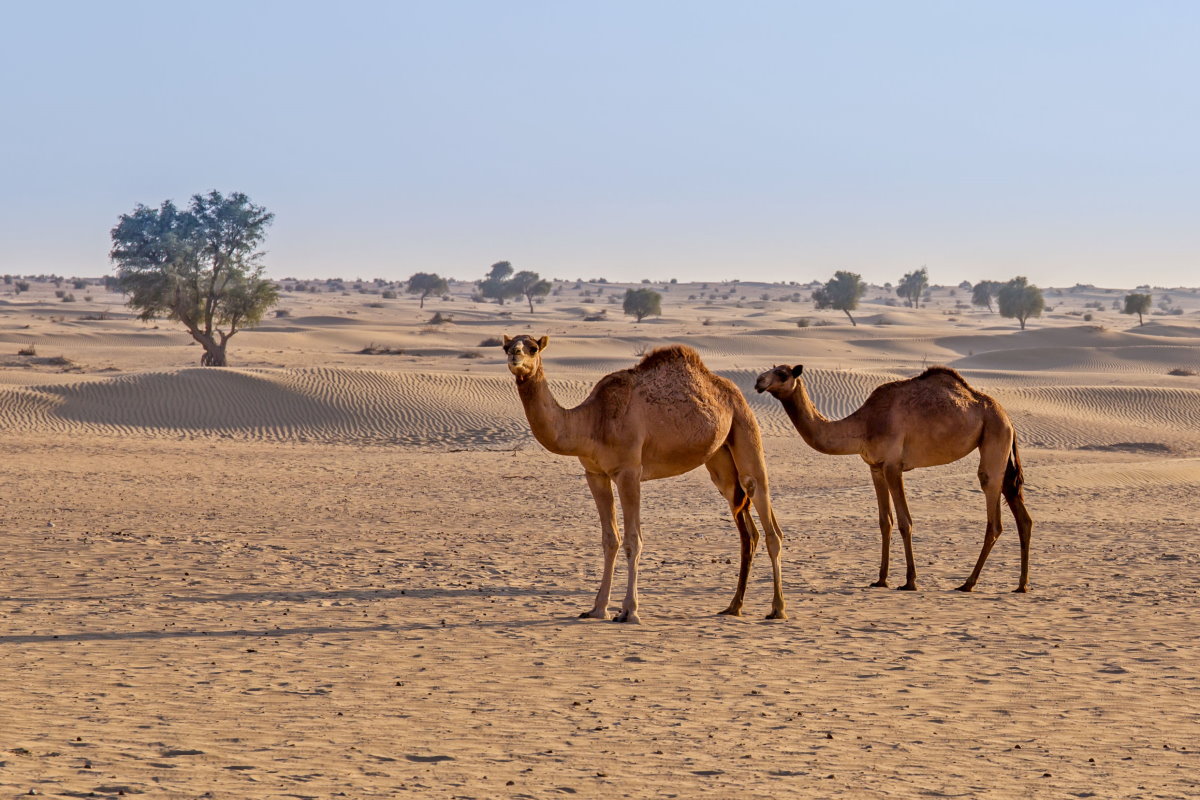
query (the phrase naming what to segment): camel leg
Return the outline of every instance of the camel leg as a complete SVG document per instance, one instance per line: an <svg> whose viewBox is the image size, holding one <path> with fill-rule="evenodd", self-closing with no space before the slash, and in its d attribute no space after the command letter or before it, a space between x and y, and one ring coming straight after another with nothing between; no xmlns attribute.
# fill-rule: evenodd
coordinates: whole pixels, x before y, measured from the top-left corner
<svg viewBox="0 0 1200 800"><path fill-rule="evenodd" d="M958 591L968 592L972 591L977 582L990 551L1002 532L1002 525L1000 499L1007 449L1002 455L997 466L996 459L987 454L982 455L978 473L980 484L985 496L987 523L983 545L975 566L971 574L961 586L957 587Z"/></svg>
<svg viewBox="0 0 1200 800"><path fill-rule="evenodd" d="M639 603L637 586L638 566L642 545L640 526L640 469L622 469L615 477L617 488L620 498L624 522L624 544L628 565L628 580L627 591L620 611L613 619L618 622L639 623L638 609Z"/></svg>
<svg viewBox="0 0 1200 800"><path fill-rule="evenodd" d="M904 494L902 469L899 464L886 464L883 469L888 489L895 509L897 520L904 546L907 567L906 572L906 583L897 589L911 591L917 589L915 561L912 545L912 521Z"/></svg>
<svg viewBox="0 0 1200 800"><path fill-rule="evenodd" d="M1014 516L1020 540L1021 554L1021 569L1018 587L1014 591L1018 593L1024 593L1028 591L1029 556L1032 526L1032 519L1025 506L1022 492L1019 490L1010 496L1006 495L1007 502Z"/></svg>
<svg viewBox="0 0 1200 800"><path fill-rule="evenodd" d="M580 614L581 618L606 619L617 552L620 546L621 537L615 523L615 502L610 479L605 475L588 471L585 474L599 514L602 531L602 541L604 557L604 563L601 583L592 610Z"/></svg>
<svg viewBox="0 0 1200 800"><path fill-rule="evenodd" d="M748 509L748 501L738 482L737 470L727 447L722 447L706 465L712 480L729 504L740 537L741 553L738 584L733 598L728 607L719 613L723 615L740 616L751 566L757 547L759 536Z"/></svg>
<svg viewBox="0 0 1200 800"><path fill-rule="evenodd" d="M869 586L886 588L889 569L890 553L890 540L893 521L888 486L883 470L881 466L871 466L871 475L877 498L881 536L881 561L878 580Z"/></svg>
<svg viewBox="0 0 1200 800"><path fill-rule="evenodd" d="M743 489L754 505L764 532L768 552L772 566L773 590L772 609L765 618L787 620L782 584L781 562L782 532L774 515L769 495L769 482L757 430L752 433L740 433L736 429L731 439L731 451L740 476Z"/></svg>

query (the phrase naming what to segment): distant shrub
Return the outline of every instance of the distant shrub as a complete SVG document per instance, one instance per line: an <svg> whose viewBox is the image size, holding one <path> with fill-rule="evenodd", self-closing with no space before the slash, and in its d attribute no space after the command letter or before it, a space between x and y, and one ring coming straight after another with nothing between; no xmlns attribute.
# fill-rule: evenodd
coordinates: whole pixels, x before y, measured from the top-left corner
<svg viewBox="0 0 1200 800"><path fill-rule="evenodd" d="M426 324L433 325L438 325L452 322L452 317L449 315L444 315L439 311L434 314L427 322Z"/></svg>
<svg viewBox="0 0 1200 800"><path fill-rule="evenodd" d="M62 302L76 302L76 296L72 293L68 293L61 297Z"/></svg>
<svg viewBox="0 0 1200 800"><path fill-rule="evenodd" d="M501 339L494 337L488 337L480 342L479 347L499 347L503 345L503 343Z"/></svg>
<svg viewBox="0 0 1200 800"><path fill-rule="evenodd" d="M86 280L80 279L73 279L73 288L77 290L82 290L87 288L89 284Z"/></svg>
<svg viewBox="0 0 1200 800"><path fill-rule="evenodd" d="M55 297L60 299L64 298L66 294L66 290L59 289L54 292Z"/></svg>
<svg viewBox="0 0 1200 800"><path fill-rule="evenodd" d="M405 351L401 348L393 348L381 347L371 343L356 353L367 355L403 355Z"/></svg>
<svg viewBox="0 0 1200 800"><path fill-rule="evenodd" d="M392 300L397 299L398 296L396 291L390 289L382 291L381 296L384 299L388 299Z"/></svg>
<svg viewBox="0 0 1200 800"><path fill-rule="evenodd" d="M1174 368L1167 373L1168 375L1175 376L1197 376L1197 372L1198 371L1186 368Z"/></svg>
<svg viewBox="0 0 1200 800"><path fill-rule="evenodd" d="M102 321L110 319L110 314L106 311L102 311L98 313L81 316L80 319L86 321Z"/></svg>
<svg viewBox="0 0 1200 800"><path fill-rule="evenodd" d="M1091 313L1087 313L1083 315L1083 320L1087 322L1091 322L1093 319L1093 314Z"/></svg>
<svg viewBox="0 0 1200 800"><path fill-rule="evenodd" d="M17 355L22 356L36 356L37 353L35 345L31 344L27 346L18 350Z"/></svg>
<svg viewBox="0 0 1200 800"><path fill-rule="evenodd" d="M475 351L465 351L459 354L459 358L468 359L476 359L484 357L481 353Z"/></svg>
<svg viewBox="0 0 1200 800"><path fill-rule="evenodd" d="M93 301L93 296L91 295L85 295L84 297L84 301L89 303Z"/></svg>
<svg viewBox="0 0 1200 800"><path fill-rule="evenodd" d="M811 319L807 317L800 317L796 322L797 327L802 328L808 328L811 324Z"/></svg>
<svg viewBox="0 0 1200 800"><path fill-rule="evenodd" d="M366 307L373 308L385 308L386 304L377 301L375 302L370 302L365 304Z"/></svg>
<svg viewBox="0 0 1200 800"><path fill-rule="evenodd" d="M274 316L277 318L283 318L290 317L291 313L289 309L274 309Z"/></svg>

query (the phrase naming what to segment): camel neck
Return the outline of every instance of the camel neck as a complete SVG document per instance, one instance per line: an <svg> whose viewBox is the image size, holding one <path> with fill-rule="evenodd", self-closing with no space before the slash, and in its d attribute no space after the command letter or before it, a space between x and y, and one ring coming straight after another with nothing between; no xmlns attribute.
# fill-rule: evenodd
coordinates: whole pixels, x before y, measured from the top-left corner
<svg viewBox="0 0 1200 800"><path fill-rule="evenodd" d="M573 437L569 435L569 427L568 412L559 405L551 393L540 364L535 372L527 377L517 379L517 388L534 436L541 445L551 452L562 455L575 455Z"/></svg>
<svg viewBox="0 0 1200 800"><path fill-rule="evenodd" d="M829 420L817 410L808 393L803 381L798 378L795 382L795 388L792 394L778 397L794 426L809 446L822 453L833 455L846 455L859 453L860 437L855 425L849 419L834 421Z"/></svg>

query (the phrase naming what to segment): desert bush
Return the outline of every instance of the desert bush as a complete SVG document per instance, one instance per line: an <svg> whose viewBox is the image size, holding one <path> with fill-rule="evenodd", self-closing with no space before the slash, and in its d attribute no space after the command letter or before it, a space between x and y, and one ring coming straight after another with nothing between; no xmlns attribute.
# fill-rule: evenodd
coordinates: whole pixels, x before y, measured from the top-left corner
<svg viewBox="0 0 1200 800"><path fill-rule="evenodd" d="M444 315L439 311L434 314L427 322L426 324L433 325L438 325L452 322L452 317L449 315Z"/></svg>
<svg viewBox="0 0 1200 800"><path fill-rule="evenodd" d="M481 353L474 351L465 351L459 354L459 358L468 359L478 359L484 357Z"/></svg>
<svg viewBox="0 0 1200 800"><path fill-rule="evenodd" d="M73 279L72 284L74 289L78 290L82 290L88 288L88 282L83 279Z"/></svg>
<svg viewBox="0 0 1200 800"><path fill-rule="evenodd" d="M796 322L797 327L801 328L805 328L810 327L811 323L811 319L807 317L800 317Z"/></svg>
<svg viewBox="0 0 1200 800"><path fill-rule="evenodd" d="M1171 370L1166 374L1173 376L1197 376L1197 372L1198 371L1186 368L1178 367Z"/></svg>
<svg viewBox="0 0 1200 800"><path fill-rule="evenodd" d="M76 302L76 296L72 293L67 293L61 298L62 302Z"/></svg>
<svg viewBox="0 0 1200 800"><path fill-rule="evenodd" d="M283 318L290 317L291 313L289 309L276 309L274 312L274 316L277 318Z"/></svg>
<svg viewBox="0 0 1200 800"><path fill-rule="evenodd" d="M405 351L401 348L391 348L379 346L374 343L371 343L356 353L367 355L403 355Z"/></svg>
<svg viewBox="0 0 1200 800"><path fill-rule="evenodd" d="M499 338L493 337L488 337L480 342L479 347L500 347L503 345L503 341Z"/></svg>
<svg viewBox="0 0 1200 800"><path fill-rule="evenodd" d="M607 311L604 308L601 313L597 314L590 315L583 317L583 321L588 322L593 322L606 321L607 319L605 312Z"/></svg>
<svg viewBox="0 0 1200 800"><path fill-rule="evenodd" d="M373 308L386 308L387 306L382 302L374 301L376 302L370 302L365 304L366 307Z"/></svg>
<svg viewBox="0 0 1200 800"><path fill-rule="evenodd" d="M80 320L89 321L102 321L110 319L110 314L106 311L102 311L95 314L88 314L80 317Z"/></svg>
<svg viewBox="0 0 1200 800"><path fill-rule="evenodd" d="M54 291L55 298L63 299L66 295L66 291L61 289Z"/></svg>
<svg viewBox="0 0 1200 800"><path fill-rule="evenodd" d="M16 355L23 356L37 356L36 346L32 344L18 350Z"/></svg>
<svg viewBox="0 0 1200 800"><path fill-rule="evenodd" d="M384 299L395 300L398 296L396 291L388 289L390 290L383 290L381 293L381 297Z"/></svg>
<svg viewBox="0 0 1200 800"><path fill-rule="evenodd" d="M1083 316L1083 320L1086 322L1091 322L1094 318L1092 313L1088 312L1090 313L1085 313Z"/></svg>

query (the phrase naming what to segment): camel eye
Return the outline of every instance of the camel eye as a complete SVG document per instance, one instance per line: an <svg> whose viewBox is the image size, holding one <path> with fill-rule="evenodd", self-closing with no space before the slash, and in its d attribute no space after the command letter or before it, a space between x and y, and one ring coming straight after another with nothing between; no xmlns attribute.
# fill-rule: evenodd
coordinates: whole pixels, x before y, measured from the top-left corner
<svg viewBox="0 0 1200 800"><path fill-rule="evenodd" d="M538 348L533 346L530 346L529 350L529 354L531 355L536 354Z"/></svg>

